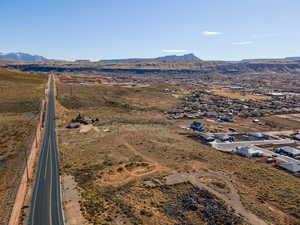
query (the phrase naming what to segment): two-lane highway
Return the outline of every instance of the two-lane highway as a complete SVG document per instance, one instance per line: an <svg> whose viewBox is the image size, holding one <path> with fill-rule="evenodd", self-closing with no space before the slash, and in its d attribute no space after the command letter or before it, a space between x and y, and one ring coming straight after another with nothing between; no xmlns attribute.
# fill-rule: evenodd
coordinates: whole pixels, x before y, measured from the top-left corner
<svg viewBox="0 0 300 225"><path fill-rule="evenodd" d="M55 122L55 111L54 80L52 76L50 78L50 85L48 93L48 103L44 136L42 145L41 150L37 173L36 180L33 192L31 208L29 218L29 225L62 225L64 224L62 208L61 202L60 181L58 159L58 150L56 137Z"/></svg>

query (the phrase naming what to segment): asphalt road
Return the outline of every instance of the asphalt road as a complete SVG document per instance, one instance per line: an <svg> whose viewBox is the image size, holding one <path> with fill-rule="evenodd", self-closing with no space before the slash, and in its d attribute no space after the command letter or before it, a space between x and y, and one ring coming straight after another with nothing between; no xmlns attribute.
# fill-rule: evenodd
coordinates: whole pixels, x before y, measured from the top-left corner
<svg viewBox="0 0 300 225"><path fill-rule="evenodd" d="M282 139L280 140L270 140L254 141L234 142L226 143L222 142L216 143L218 142L212 142L211 145L218 150L225 152L232 152L238 147L243 147L252 146L256 146L253 148L255 148L261 151L267 156L271 156L276 155L277 157L278 158L286 162L295 162L299 163L300 161L296 159L282 155L276 153L267 149L261 148L262 147L258 147L255 145L274 144L287 144L287 145L295 142L294 140L290 139Z"/></svg>
<svg viewBox="0 0 300 225"><path fill-rule="evenodd" d="M62 208L61 202L60 181L58 161L58 150L56 137L55 124L55 115L54 92L54 80L51 76L50 87L48 94L48 103L44 136L41 151L33 193L31 207L28 224L31 225L62 225L64 224Z"/></svg>
<svg viewBox="0 0 300 225"><path fill-rule="evenodd" d="M237 146L238 147L243 147L256 145L273 144L289 144L294 143L294 140L288 139L281 139L279 140L267 140L249 141L231 142L210 142L211 145L218 150L223 151L231 152L235 150Z"/></svg>

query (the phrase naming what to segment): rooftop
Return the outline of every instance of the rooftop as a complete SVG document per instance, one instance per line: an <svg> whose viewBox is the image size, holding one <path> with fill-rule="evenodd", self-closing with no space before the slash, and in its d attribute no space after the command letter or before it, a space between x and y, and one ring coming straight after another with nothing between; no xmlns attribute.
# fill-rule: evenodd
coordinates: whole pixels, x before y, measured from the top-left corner
<svg viewBox="0 0 300 225"><path fill-rule="evenodd" d="M249 146L245 147L238 147L237 150L238 151L246 152L251 153L261 152L262 154L262 151L254 146Z"/></svg>
<svg viewBox="0 0 300 225"><path fill-rule="evenodd" d="M265 135L261 133L256 132L252 132L247 134L250 136L261 138L265 137Z"/></svg>
<svg viewBox="0 0 300 225"><path fill-rule="evenodd" d="M292 137L295 139L300 140L300 134L297 134Z"/></svg>
<svg viewBox="0 0 300 225"><path fill-rule="evenodd" d="M295 154L300 154L300 149L295 148L288 146L283 146L285 147L280 147L279 150L282 150L288 153L294 154L297 155Z"/></svg>
<svg viewBox="0 0 300 225"><path fill-rule="evenodd" d="M291 172L296 173L300 172L300 161L299 163L289 162L285 162L287 163L283 163L279 164L279 167L283 168Z"/></svg>

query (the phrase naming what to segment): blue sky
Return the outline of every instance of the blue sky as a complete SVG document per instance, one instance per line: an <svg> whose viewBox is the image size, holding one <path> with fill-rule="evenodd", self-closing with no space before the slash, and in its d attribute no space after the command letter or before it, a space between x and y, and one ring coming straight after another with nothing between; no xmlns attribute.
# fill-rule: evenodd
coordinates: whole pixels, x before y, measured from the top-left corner
<svg viewBox="0 0 300 225"><path fill-rule="evenodd" d="M50 58L67 59L89 59L93 60L115 58L144 57L155 57L163 55L193 53L202 59L210 60L221 59L231 60L245 58L300 56L300 0L294 0L47 0L0 0L0 52L24 52L42 55Z"/></svg>

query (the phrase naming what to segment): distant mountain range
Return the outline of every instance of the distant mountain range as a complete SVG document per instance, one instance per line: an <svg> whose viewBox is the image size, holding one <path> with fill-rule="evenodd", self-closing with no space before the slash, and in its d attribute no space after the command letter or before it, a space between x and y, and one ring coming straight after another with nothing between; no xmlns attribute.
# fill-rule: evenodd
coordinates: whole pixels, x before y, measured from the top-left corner
<svg viewBox="0 0 300 225"><path fill-rule="evenodd" d="M154 58L137 58L119 59L115 59L101 60L97 62L100 62L116 63L125 62L132 62L153 61L175 62L198 62L203 61L197 57L193 54L186 54L181 56L173 55L166 56ZM0 61L9 61L30 62L38 62L59 61L63 61L65 60L49 59L48 58L38 55L34 55L26 53L16 52L18 53L9 53L5 54L0 52ZM284 58L274 58L252 59L244 59L240 61L235 61L238 62L243 62L264 61L269 61L273 60L278 61L300 61L300 57L288 57ZM88 60L83 59L81 60L75 60L75 62L91 62Z"/></svg>
<svg viewBox="0 0 300 225"><path fill-rule="evenodd" d="M33 55L25 53L8 53L6 54L0 53L0 60L3 61L14 61L31 62L45 62L50 61L50 60L42 56L37 55Z"/></svg>
<svg viewBox="0 0 300 225"><path fill-rule="evenodd" d="M120 63L118 62L132 62L151 61L162 61L171 62L175 61L188 62L197 61L201 61L201 59L200 59L193 54L186 54L181 56L173 55L166 56L154 58L137 58L121 59L117 59L101 60L98 62Z"/></svg>
<svg viewBox="0 0 300 225"><path fill-rule="evenodd" d="M82 62L80 63L85 62L92 62L90 60L86 59L78 59L74 61L77 62Z"/></svg>
<svg viewBox="0 0 300 225"><path fill-rule="evenodd" d="M265 58L249 59L244 59L239 62L246 62L261 61L299 61L300 59L300 57L286 57L284 58Z"/></svg>
<svg viewBox="0 0 300 225"><path fill-rule="evenodd" d="M194 61L201 61L200 59L193 54L186 54L181 56L173 55L166 56L154 58L137 58L121 59L117 59L101 60L97 62L107 62L111 63L126 62L130 62L151 61L165 61L169 62L176 61L185 61L189 62ZM61 60L49 59L45 57L37 55L30 55L32 54L17 52L19 53L8 53L6 54L0 53L0 60L3 61L9 61L30 62L39 62L58 61L63 61ZM88 60L75 60L75 62L91 62Z"/></svg>

